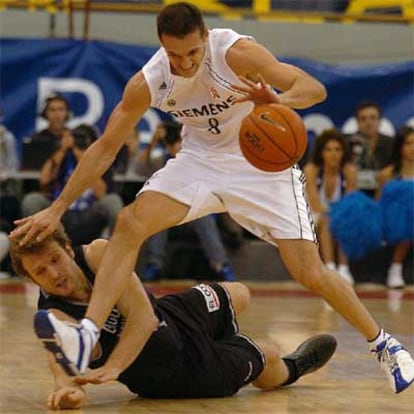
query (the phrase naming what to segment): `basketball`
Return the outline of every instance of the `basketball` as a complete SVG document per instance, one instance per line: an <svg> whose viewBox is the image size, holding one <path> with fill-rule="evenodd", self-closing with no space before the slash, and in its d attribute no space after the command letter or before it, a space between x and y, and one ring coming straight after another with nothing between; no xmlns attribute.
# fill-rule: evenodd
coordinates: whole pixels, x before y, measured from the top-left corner
<svg viewBox="0 0 414 414"><path fill-rule="evenodd" d="M292 166L300 160L306 151L307 145L307 132L301 117L293 110L286 106L279 104L267 104L265 105L257 105L251 113L245 117L242 123L239 135L239 140L240 148L244 156L250 164L261 170L268 172L276 172L284 170Z"/></svg>

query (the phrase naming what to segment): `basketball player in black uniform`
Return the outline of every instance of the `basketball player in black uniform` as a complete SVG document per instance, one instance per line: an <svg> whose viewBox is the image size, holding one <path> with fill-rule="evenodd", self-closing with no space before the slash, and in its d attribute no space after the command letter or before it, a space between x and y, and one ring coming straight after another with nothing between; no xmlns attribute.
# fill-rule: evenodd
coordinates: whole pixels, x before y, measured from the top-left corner
<svg viewBox="0 0 414 414"><path fill-rule="evenodd" d="M336 340L331 335L318 335L307 340L293 353L281 358L273 344L257 344L247 337L239 333L236 316L247 307L250 297L247 286L237 282L201 284L181 293L156 298L144 289L137 276L133 274L128 287L111 313L100 334L99 341L92 354L89 367L93 369L85 375L74 380L61 368L67 365L57 359L65 357L58 352L59 346L50 331L35 325L36 331L49 353L50 366L55 378L55 391L49 396L48 405L49 409L76 408L82 405L86 395L82 385L88 382L98 384L115 379L124 384L134 393L146 398L188 398L223 397L232 395L245 385L251 383L259 388L266 389L293 383L301 376L310 373L323 366L335 352ZM72 248L63 230L59 228L41 242L20 246L17 239L11 239L11 254L14 267L17 273L28 277L41 288L37 307L53 314L52 318L80 320L84 316L92 291L95 274L106 248L106 240L97 240L86 246ZM146 293L142 299L141 291Z"/></svg>

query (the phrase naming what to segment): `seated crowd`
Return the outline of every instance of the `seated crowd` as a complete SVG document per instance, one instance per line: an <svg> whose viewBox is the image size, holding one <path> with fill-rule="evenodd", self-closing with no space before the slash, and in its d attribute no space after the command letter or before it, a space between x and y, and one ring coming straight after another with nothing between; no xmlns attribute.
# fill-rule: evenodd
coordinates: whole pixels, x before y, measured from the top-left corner
<svg viewBox="0 0 414 414"><path fill-rule="evenodd" d="M321 257L328 267L337 269L340 275L351 284L359 281L353 271L352 260L331 231L330 218L331 206L358 190L374 200L381 200L384 187L389 182L397 180L414 183L414 129L406 126L400 129L395 138L380 134L381 110L376 103L367 101L358 106L355 113L358 129L355 134L345 135L334 129L325 131L316 137L306 159L301 161L306 179L306 190L320 246ZM0 155L0 247L1 277L6 277L12 272L8 255L8 233L13 227L14 219L31 215L49 205L60 193L86 148L98 138L99 134L95 127L82 124L71 130L67 125L70 115L70 108L67 99L59 94L47 98L41 115L47 122L46 128L30 137L30 143L43 142L50 148L50 153L39 169L39 184L31 191L27 191L13 176L19 169L16 140L11 132L1 125L0 136L2 151ZM131 201L146 178L160 168L181 149L180 125L173 121L165 121L158 126L148 145L142 144L138 130L132 131L114 164L94 186L86 190L64 215L61 222L74 245L86 244L99 237L108 238L115 224L117 215L123 205ZM167 274L169 240L190 240L188 246L197 244L209 271L202 276L218 280L232 281L237 278L228 255L228 250L237 250L246 238L252 237L226 214L205 217L183 226L153 236L147 241L143 251L145 264L141 278L145 281L155 281ZM387 247L391 250L389 267L385 284L391 288L402 288L405 284L403 266L412 249L413 240L398 240ZM113 181L116 173L130 178L121 187ZM193 267L187 270L189 275L200 270Z"/></svg>

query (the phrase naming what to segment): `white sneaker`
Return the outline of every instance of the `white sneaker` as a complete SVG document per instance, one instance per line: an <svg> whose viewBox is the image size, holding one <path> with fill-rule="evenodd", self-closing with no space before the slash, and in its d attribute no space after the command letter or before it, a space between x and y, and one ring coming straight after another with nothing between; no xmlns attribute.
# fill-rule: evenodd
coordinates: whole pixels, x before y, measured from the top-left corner
<svg viewBox="0 0 414 414"><path fill-rule="evenodd" d="M0 280L5 280L11 278L11 275L7 272L0 271Z"/></svg>
<svg viewBox="0 0 414 414"><path fill-rule="evenodd" d="M354 285L354 279L348 267L344 266L339 266L338 269L338 274L345 280L352 285Z"/></svg>
<svg viewBox="0 0 414 414"><path fill-rule="evenodd" d="M414 381L414 361L406 349L393 337L387 334L386 339L374 348L371 348L371 352L376 356L381 365L381 367L386 374L387 378L392 389L395 393L399 393L409 387Z"/></svg>
<svg viewBox="0 0 414 414"><path fill-rule="evenodd" d="M94 343L93 335L80 325L62 321L55 317L52 313L45 310L40 310L35 314L34 321L34 328L37 335L47 350L53 353L56 361L65 371L69 376L75 376L84 374L88 366Z"/></svg>
<svg viewBox="0 0 414 414"><path fill-rule="evenodd" d="M405 286L405 282L403 276L399 273L393 272L389 272L387 276L387 286L394 289L397 288L402 288Z"/></svg>

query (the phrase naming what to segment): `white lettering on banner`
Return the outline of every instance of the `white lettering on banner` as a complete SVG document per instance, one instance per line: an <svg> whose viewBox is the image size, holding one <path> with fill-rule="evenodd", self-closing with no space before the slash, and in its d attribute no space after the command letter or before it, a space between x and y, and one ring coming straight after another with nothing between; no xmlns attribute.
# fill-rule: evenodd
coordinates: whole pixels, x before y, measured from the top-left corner
<svg viewBox="0 0 414 414"><path fill-rule="evenodd" d="M414 117L412 117L408 119L406 123L406 125L410 126L410 127L414 128Z"/></svg>
<svg viewBox="0 0 414 414"><path fill-rule="evenodd" d="M96 124L99 119L102 115L104 107L104 97L100 88L94 83L88 80L79 78L58 78L40 77L38 81L38 113L44 108L44 103L47 97L53 94L60 93L80 93L85 95L88 103L84 114L71 118L67 125L70 127L74 127L82 123L93 125ZM36 130L41 130L47 126L46 121L40 117L37 117L36 122Z"/></svg>

